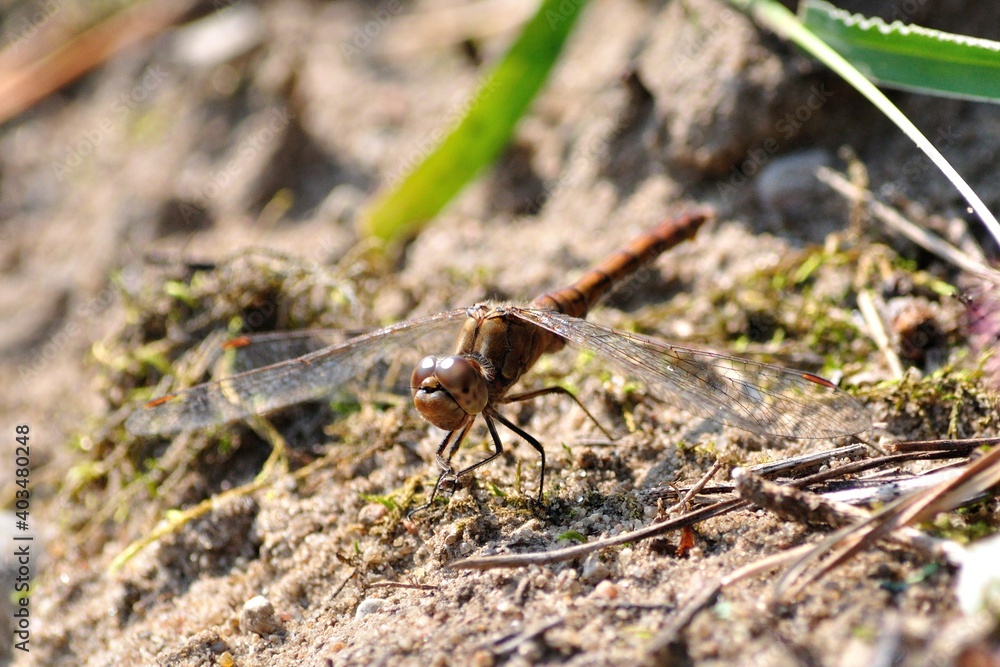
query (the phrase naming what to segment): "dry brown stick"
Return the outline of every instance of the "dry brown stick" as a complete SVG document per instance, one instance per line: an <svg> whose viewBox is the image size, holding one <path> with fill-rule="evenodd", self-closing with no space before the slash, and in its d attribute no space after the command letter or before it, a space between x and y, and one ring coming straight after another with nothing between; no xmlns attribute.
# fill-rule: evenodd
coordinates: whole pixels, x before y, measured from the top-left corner
<svg viewBox="0 0 1000 667"><path fill-rule="evenodd" d="M23 111L58 89L96 67L126 48L156 35L186 15L196 3L192 0L148 0L123 10L73 38L50 53L14 71L0 74L0 124Z"/></svg>
<svg viewBox="0 0 1000 667"><path fill-rule="evenodd" d="M686 513L676 518L612 537L556 550L518 554L466 558L449 564L450 568L483 570L495 568L550 564L584 556L601 549L626 543L635 542L685 527L748 505L745 500L737 499L729 499Z"/></svg>
<svg viewBox="0 0 1000 667"><path fill-rule="evenodd" d="M852 474L892 464L911 461L956 458L955 450L939 450L937 451L922 451L906 452L851 462L838 467L822 471L809 476L792 480L788 485L800 488L824 481L828 481L847 474Z"/></svg>
<svg viewBox="0 0 1000 667"><path fill-rule="evenodd" d="M330 596L330 600L338 596L352 579L358 574L358 568L356 567L351 569L351 573L346 577L344 579L333 592Z"/></svg>
<svg viewBox="0 0 1000 667"><path fill-rule="evenodd" d="M959 440L949 439L939 440L905 441L891 444L890 448L900 452L923 451L941 451L950 449L959 450L969 450L977 447L986 445L993 446L1000 444L1000 437L993 437L991 438L979 438Z"/></svg>
<svg viewBox="0 0 1000 667"><path fill-rule="evenodd" d="M816 494L800 490L788 485L781 485L770 482L747 470L736 467L732 473L740 497L757 506L773 512L784 519L807 525L820 524L837 529L861 520L870 519L872 515L863 509ZM901 527L885 538L904 547L912 549L931 559L948 561L957 565L958 558L950 542L933 538L915 529Z"/></svg>
<svg viewBox="0 0 1000 667"><path fill-rule="evenodd" d="M858 308L866 323L870 335L885 358L894 379L898 380L902 378L904 374L902 363L892 344L886 325L878 306L884 304L880 298L880 304L876 304L876 297L870 289L863 289L858 291L857 298Z"/></svg>
<svg viewBox="0 0 1000 667"><path fill-rule="evenodd" d="M677 509L685 508L692 500L708 483L722 467L722 463L716 460L708 472L703 475L687 492L680 500L664 512L667 516L673 511Z"/></svg>
<svg viewBox="0 0 1000 667"><path fill-rule="evenodd" d="M955 507L967 498L975 495L1000 483L1000 446L972 463L957 476L925 491L910 495L893 502L867 520L840 530L816 546L785 573L777 584L777 596L785 594L792 599L809 583L815 580L864 549L899 526L930 519L937 513ZM832 552L821 566L807 576L805 572L809 565Z"/></svg>
<svg viewBox="0 0 1000 667"><path fill-rule="evenodd" d="M823 451L757 465L751 467L752 471L766 478L771 479L783 473L792 474L806 468L814 468L828 463L832 460L838 458L852 457L869 451L870 446L862 444L855 444Z"/></svg>
<svg viewBox="0 0 1000 667"><path fill-rule="evenodd" d="M368 588L397 588L412 589L430 591L437 591L440 587L435 585L421 584L415 584L402 582L386 581L372 583L367 585Z"/></svg>
<svg viewBox="0 0 1000 667"><path fill-rule="evenodd" d="M860 518L871 517L864 510L823 498L815 494L800 491L789 486L776 484L746 470L737 468L732 473L741 497L751 503L772 511L784 518L802 523L821 522L834 527L842 526ZM669 624L649 646L646 652L646 664L661 664L671 658L679 647L680 635L698 613L713 603L724 588L736 582L780 567L798 560L814 549L813 544L805 544L756 561L710 583L678 611ZM960 560L960 554L946 541L936 540L912 528L893 532L893 540L934 558L946 560L954 564Z"/></svg>
<svg viewBox="0 0 1000 667"><path fill-rule="evenodd" d="M864 445L856 444L824 451L811 453L782 460L769 462L755 465L750 468L753 472L769 479L775 478L780 474L793 474L802 470L816 468L829 463L833 459L855 456L866 452L870 449ZM671 489L655 489L649 492L649 497L653 499L674 497L679 496L683 490ZM707 493L729 493L733 491L732 486L720 485L701 489Z"/></svg>
<svg viewBox="0 0 1000 667"><path fill-rule="evenodd" d="M549 630L565 622L565 617L558 617L553 619L544 621L527 628L521 632L516 634L503 637L491 643L493 652L500 655L512 652L525 643L534 639L542 635Z"/></svg>
<svg viewBox="0 0 1000 667"><path fill-rule="evenodd" d="M877 200L872 193L851 183L840 174L826 167L820 167L817 176L819 180L829 185L844 196L864 203L878 219L930 252L964 270L977 275L996 284L1000 284L1000 273L980 262L933 234L919 227L905 218L894 209Z"/></svg>
<svg viewBox="0 0 1000 667"><path fill-rule="evenodd" d="M999 438L973 441L966 447L955 445L952 449L945 448L930 450L915 448L911 451L903 450L898 453L854 461L789 481L789 485L799 488L891 464L919 460L955 458L961 449L970 449L980 444L991 444L991 439L1000 442ZM769 480L792 467L799 469L818 465L840 457L866 451L866 446L854 445L835 450L754 466L748 470ZM732 487L721 485L711 487L711 493L732 493ZM668 497L668 493L654 493L649 494L652 498ZM669 493L679 493L679 491L671 489Z"/></svg>
<svg viewBox="0 0 1000 667"><path fill-rule="evenodd" d="M663 534L750 505L744 499L736 498L721 501L684 514L677 518L613 537L551 551L467 558L448 564L452 568L482 570L496 568L549 564L584 556L601 549L625 543L638 541ZM797 487L894 462L930 458L945 458L954 456L954 452L945 450L896 454L854 462L792 481L790 484ZM802 468L806 459L810 466L818 462L831 459L833 454L842 456L865 450L864 446L854 445L816 454L754 467L754 471L763 476L776 475L789 469Z"/></svg>

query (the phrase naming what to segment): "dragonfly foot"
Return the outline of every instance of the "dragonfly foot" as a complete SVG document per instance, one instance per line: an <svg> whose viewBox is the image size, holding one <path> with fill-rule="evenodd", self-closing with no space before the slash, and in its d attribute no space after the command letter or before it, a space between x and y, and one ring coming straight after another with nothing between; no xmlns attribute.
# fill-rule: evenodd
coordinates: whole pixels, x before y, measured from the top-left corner
<svg viewBox="0 0 1000 667"><path fill-rule="evenodd" d="M438 483L438 489L444 493L453 494L457 491L459 483L458 476L453 474L442 475L442 476Z"/></svg>
<svg viewBox="0 0 1000 667"><path fill-rule="evenodd" d="M458 483L458 477L452 469L442 471L437 480L428 501L424 504L410 511L406 516L409 518L420 512L425 510L432 506L439 492L445 492L452 495L457 489Z"/></svg>

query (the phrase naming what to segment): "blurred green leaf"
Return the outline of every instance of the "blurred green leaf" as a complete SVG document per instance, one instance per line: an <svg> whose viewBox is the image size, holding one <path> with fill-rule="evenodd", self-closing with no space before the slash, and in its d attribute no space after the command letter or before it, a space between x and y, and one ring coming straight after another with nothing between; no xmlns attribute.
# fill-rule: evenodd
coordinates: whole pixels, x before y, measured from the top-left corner
<svg viewBox="0 0 1000 667"><path fill-rule="evenodd" d="M484 167L492 163L507 144L516 124L544 82L586 0L545 0L503 59L488 76L469 103L468 108L458 125L431 154L394 188L383 193L368 206L362 216L361 227L365 233L387 242L398 241L413 235L432 218Z"/></svg>
<svg viewBox="0 0 1000 667"><path fill-rule="evenodd" d="M964 197L995 239L1000 243L1000 224L979 196L944 157L935 145L867 78L846 58L834 49L776 0L727 0L730 4L745 12L757 22L782 38L792 42L830 68L870 101L908 136L920 150L924 152ZM813 3L819 0L804 0Z"/></svg>
<svg viewBox="0 0 1000 667"><path fill-rule="evenodd" d="M800 14L805 26L852 63L857 69L871 79L886 86L945 96L994 102L1000 101L1000 42L943 32L897 21L887 25L881 18L869 18L841 10L822 0L807 0L801 5Z"/></svg>
<svg viewBox="0 0 1000 667"><path fill-rule="evenodd" d="M561 540L574 541L580 543L587 543L587 537L577 531L569 530L564 532L557 536L557 540Z"/></svg>

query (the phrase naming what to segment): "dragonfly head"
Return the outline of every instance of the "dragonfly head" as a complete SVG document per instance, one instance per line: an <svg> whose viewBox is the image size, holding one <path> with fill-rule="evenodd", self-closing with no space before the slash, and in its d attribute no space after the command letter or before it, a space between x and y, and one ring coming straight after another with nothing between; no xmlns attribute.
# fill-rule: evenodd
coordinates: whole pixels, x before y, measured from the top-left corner
<svg viewBox="0 0 1000 667"><path fill-rule="evenodd" d="M476 415L486 407L489 395L488 388L481 364L466 356L450 356L444 357L426 356L416 367L410 379L414 403L423 418L439 428L450 431L456 430L466 423L470 415Z"/></svg>

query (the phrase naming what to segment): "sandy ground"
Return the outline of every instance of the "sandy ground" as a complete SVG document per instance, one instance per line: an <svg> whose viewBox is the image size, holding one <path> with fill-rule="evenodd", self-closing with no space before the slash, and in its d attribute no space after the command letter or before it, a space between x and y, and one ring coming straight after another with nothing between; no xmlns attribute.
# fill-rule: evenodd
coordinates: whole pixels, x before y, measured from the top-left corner
<svg viewBox="0 0 1000 667"><path fill-rule="evenodd" d="M456 571L447 565L465 556L547 550L641 528L657 517L657 492L669 484L691 485L720 460L719 484L733 465L751 465L848 443L768 438L717 426L660 403L595 360L569 352L542 361L527 387L563 382L619 437L610 444L571 401L554 397L510 407L510 417L545 444L549 459L542 506L536 506L538 455L520 440L504 435L507 452L430 510L409 520L405 513L426 499L437 471L432 456L442 434L421 422L408 402L378 396L334 421L329 405L306 404L273 417L289 453L252 493L233 492L257 479L273 446L249 425L237 425L166 439L129 437L122 422L145 396L209 378L213 352L237 322L248 332L320 326L357 330L492 299L525 300L562 284L662 217L690 206L711 205L718 219L621 289L591 319L675 341L843 377L889 439L996 436L998 403L979 367L983 333L942 285L973 289L971 278L877 225L810 176L816 165L864 165L873 192L965 249L998 253L952 188L897 130L828 72L711 0L658 3L607 0L587 8L548 84L517 131L514 146L389 264L367 255L354 227L363 202L422 158L514 35L512 27L531 7L508 0L461 11L431 1L414 5L283 1L240 5L132 49L0 128L0 369L0 416L13 444L15 424L30 425L34 545L30 654L13 651L16 665L437 665L634 664L642 661L681 607L718 575L825 534L746 509L698 524L693 548L678 554L678 535L625 545L559 564L484 572ZM951 664L993 628L956 610L953 573L902 548L888 548L858 557L780 608L767 605L776 574L743 580L693 619L672 659L678 664ZM995 106L894 93L894 100L953 162L993 211L998 208L999 112ZM942 16L920 2L905 19L997 40L1000 18L994 6L970 1ZM909 375L899 383L856 309L863 289L875 295ZM112 571L110 562L169 515L215 496L211 509ZM945 537L965 539L996 531L996 500L987 500L930 528ZM7 29L72 19L78 8L57 4L51 13L16 4ZM469 463L487 449L481 427L457 457ZM275 616L242 611L256 595L268 598ZM14 466L3 466L4 499L13 508Z"/></svg>

